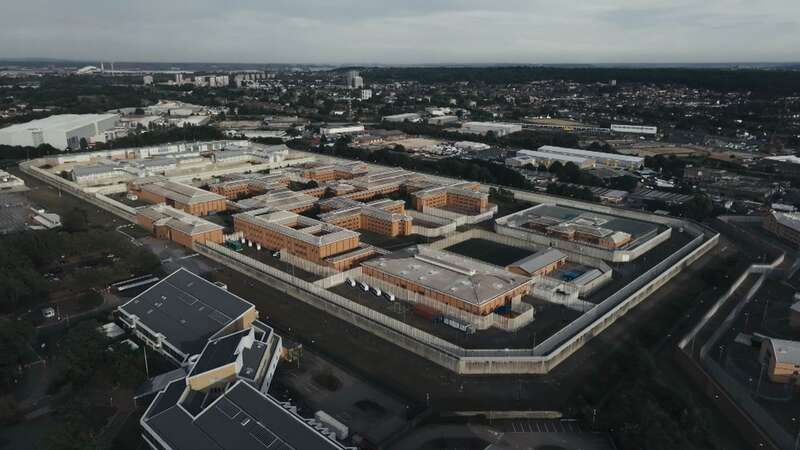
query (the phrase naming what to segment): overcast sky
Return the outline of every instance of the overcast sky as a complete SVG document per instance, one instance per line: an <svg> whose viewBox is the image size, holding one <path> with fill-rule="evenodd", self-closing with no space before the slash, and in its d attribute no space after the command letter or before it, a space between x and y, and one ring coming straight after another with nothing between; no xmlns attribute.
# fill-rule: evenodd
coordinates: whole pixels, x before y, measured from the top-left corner
<svg viewBox="0 0 800 450"><path fill-rule="evenodd" d="M775 62L800 60L800 0L372 0L2 0L0 12L0 58L39 57L94 60L141 61L376 64L499 63L588 63L701 62Z"/></svg>

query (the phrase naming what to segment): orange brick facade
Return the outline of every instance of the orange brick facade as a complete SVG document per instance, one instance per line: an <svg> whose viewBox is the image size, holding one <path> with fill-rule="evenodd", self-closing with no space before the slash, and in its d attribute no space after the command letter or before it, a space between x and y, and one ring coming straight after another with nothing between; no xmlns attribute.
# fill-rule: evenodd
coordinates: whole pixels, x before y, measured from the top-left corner
<svg viewBox="0 0 800 450"><path fill-rule="evenodd" d="M273 251L285 249L294 255L321 265L326 265L325 258L352 250L358 247L360 241L358 236L345 239L319 246L292 237L242 220L234 215L234 229L238 232L243 232L247 239L260 244L264 247Z"/></svg>
<svg viewBox="0 0 800 450"><path fill-rule="evenodd" d="M170 240L188 248L192 248L195 242L205 242L209 241L222 244L224 239L223 234L223 230L219 229L203 233L189 234L171 228L167 226L159 226L155 225L153 220L143 215L137 215L137 223L152 233L156 238Z"/></svg>
<svg viewBox="0 0 800 450"><path fill-rule="evenodd" d="M403 279L377 270L373 267L369 266L362 266L363 274L381 280L427 297L442 303L475 315L479 315L484 316L489 314L499 307L510 304L513 298L526 294L530 289L530 284L525 284L478 305L467 302L442 292L436 291L408 280Z"/></svg>
<svg viewBox="0 0 800 450"><path fill-rule="evenodd" d="M180 209L190 214L198 216L203 216L227 210L226 199L221 199L204 202L200 202L192 204L185 204L163 196L156 194L145 189L141 189L131 188L131 192L136 194L142 200L152 204L164 203L175 208Z"/></svg>

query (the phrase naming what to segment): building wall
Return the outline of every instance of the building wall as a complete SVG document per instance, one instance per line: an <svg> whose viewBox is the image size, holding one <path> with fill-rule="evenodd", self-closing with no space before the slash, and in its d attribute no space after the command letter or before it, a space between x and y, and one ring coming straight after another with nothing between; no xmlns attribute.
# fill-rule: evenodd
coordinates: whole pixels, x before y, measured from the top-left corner
<svg viewBox="0 0 800 450"><path fill-rule="evenodd" d="M322 265L326 264L324 258L355 249L359 244L359 237L355 236L320 246L314 245L294 238L285 234L244 221L234 216L234 230L243 233L246 238L260 244L264 247L273 251L284 249L297 256Z"/></svg>
<svg viewBox="0 0 800 450"><path fill-rule="evenodd" d="M197 375L187 378L187 383L192 390L199 391L203 390L215 384L229 382L236 380L236 370L235 363L231 363Z"/></svg>
<svg viewBox="0 0 800 450"><path fill-rule="evenodd" d="M567 261L566 257L561 259L543 267L537 270L532 273L529 273L518 266L513 265L506 267L510 272L515 273L520 275L533 277L541 275L546 275L551 273L566 265Z"/></svg>
<svg viewBox="0 0 800 450"><path fill-rule="evenodd" d="M779 223L771 213L763 220L763 226L766 230L775 235L800 247L800 232L785 226Z"/></svg>
<svg viewBox="0 0 800 450"><path fill-rule="evenodd" d="M530 288L529 283L502 294L480 305L469 303L455 297L439 292L418 284L392 275L378 270L376 268L368 266L362 266L363 274L381 280L408 290L425 296L439 302L476 315L488 315L500 306L511 304L512 300L528 292Z"/></svg>

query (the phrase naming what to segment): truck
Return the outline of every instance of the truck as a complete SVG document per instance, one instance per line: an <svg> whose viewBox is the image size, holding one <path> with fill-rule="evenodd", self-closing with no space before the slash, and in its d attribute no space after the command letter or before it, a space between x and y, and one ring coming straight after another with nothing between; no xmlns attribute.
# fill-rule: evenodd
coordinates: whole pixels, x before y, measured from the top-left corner
<svg viewBox="0 0 800 450"><path fill-rule="evenodd" d="M462 321L448 316L444 316L442 322L451 327L459 330L468 334L473 334L475 331L472 325L468 323Z"/></svg>
<svg viewBox="0 0 800 450"><path fill-rule="evenodd" d="M243 245L237 240L226 240L225 242L225 246L230 249L237 252L241 252L243 249Z"/></svg>

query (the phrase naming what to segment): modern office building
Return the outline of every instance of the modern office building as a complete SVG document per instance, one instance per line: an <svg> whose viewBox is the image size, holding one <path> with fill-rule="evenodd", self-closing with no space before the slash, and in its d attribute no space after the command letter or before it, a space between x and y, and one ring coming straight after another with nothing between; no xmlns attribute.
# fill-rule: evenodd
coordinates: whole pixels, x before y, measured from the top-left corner
<svg viewBox="0 0 800 450"><path fill-rule="evenodd" d="M360 89L364 87L364 79L360 75L358 71L348 71L345 78L346 86L351 89Z"/></svg>
<svg viewBox="0 0 800 450"><path fill-rule="evenodd" d="M491 132L497 137L502 137L514 133L522 131L522 126L518 124L495 122L465 122L459 130L464 133L484 135Z"/></svg>
<svg viewBox="0 0 800 450"><path fill-rule="evenodd" d="M234 332L248 329L259 315L253 304L185 269L180 268L142 293L118 308L117 313L122 325L150 347L179 364L186 364L193 355L200 355L208 340Z"/></svg>
<svg viewBox="0 0 800 450"><path fill-rule="evenodd" d="M633 169L641 169L644 165L644 157L608 153L569 148L545 145L538 149L539 152L578 157L594 160L597 165L610 168Z"/></svg>
<svg viewBox="0 0 800 450"><path fill-rule="evenodd" d="M153 233L154 237L173 241L188 248L192 248L195 242L213 242L223 244L223 227L219 225L181 210L162 204L157 204L152 206L138 209L136 215L136 220L139 225Z"/></svg>
<svg viewBox="0 0 800 450"><path fill-rule="evenodd" d="M0 129L0 145L25 146L38 146L42 144L47 144L59 149L71 149L76 150L81 148L82 142L87 145L97 141L105 141L105 132L115 127L120 117L118 114L62 114L13 125Z"/></svg>
<svg viewBox="0 0 800 450"><path fill-rule="evenodd" d="M185 211L190 214L202 216L227 210L226 197L185 184L175 182L159 176L138 178L128 183L128 190L136 195L142 200L155 204L162 203Z"/></svg>
<svg viewBox="0 0 800 450"><path fill-rule="evenodd" d="M386 256L375 258L362 263L363 274L461 310L477 315L488 315L501 306L509 305L528 292L530 288L531 278L515 274L498 267L452 253L434 250L421 246L417 246L399 251Z"/></svg>

